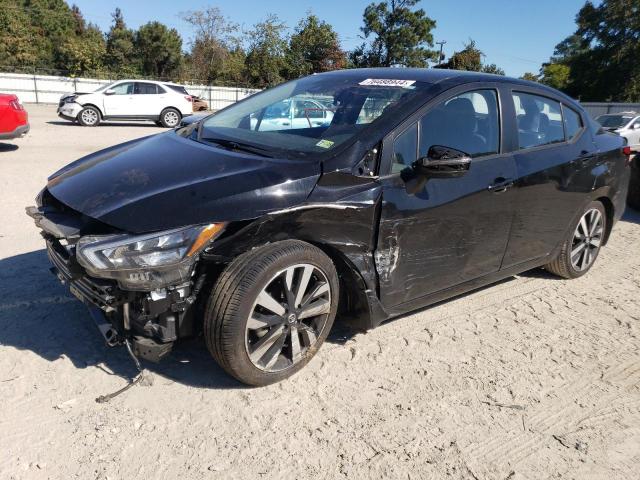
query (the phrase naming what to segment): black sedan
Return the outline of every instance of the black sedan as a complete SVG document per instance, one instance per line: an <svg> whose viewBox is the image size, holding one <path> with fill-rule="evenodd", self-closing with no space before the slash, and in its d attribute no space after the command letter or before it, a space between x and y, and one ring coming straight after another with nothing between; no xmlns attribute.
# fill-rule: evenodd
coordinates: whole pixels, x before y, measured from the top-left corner
<svg viewBox="0 0 640 480"><path fill-rule="evenodd" d="M446 70L406 69L367 69L330 72L295 80L250 97L215 114L172 131L122 144L87 156L55 173L28 212L43 232L54 271L79 299L90 305L109 344L126 344L141 357L157 360L169 353L175 341L202 333L213 357L227 372L246 384L263 385L284 379L302 368L318 351L336 319L369 330L391 318L538 266L565 278L581 277L592 267L613 226L623 213L629 175L628 154L620 137L602 131L576 102L559 92L534 83L497 76Z"/></svg>

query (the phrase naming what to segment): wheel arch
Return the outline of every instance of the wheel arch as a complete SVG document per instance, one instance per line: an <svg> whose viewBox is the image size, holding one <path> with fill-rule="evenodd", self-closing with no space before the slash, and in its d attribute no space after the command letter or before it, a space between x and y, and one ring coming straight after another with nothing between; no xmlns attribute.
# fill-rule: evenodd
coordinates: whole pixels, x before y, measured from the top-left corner
<svg viewBox="0 0 640 480"><path fill-rule="evenodd" d="M100 116L100 120L103 120L104 118L104 113L101 108L97 105L93 103L84 103L83 105L82 103L82 108L78 114L79 115L82 110L83 109L87 107L91 107L95 108L98 112Z"/></svg>
<svg viewBox="0 0 640 480"><path fill-rule="evenodd" d="M607 218L605 236L603 245L607 245L612 229L615 216L615 207L613 203L609 197L605 196L600 196L595 199L595 201L599 201L604 206Z"/></svg>

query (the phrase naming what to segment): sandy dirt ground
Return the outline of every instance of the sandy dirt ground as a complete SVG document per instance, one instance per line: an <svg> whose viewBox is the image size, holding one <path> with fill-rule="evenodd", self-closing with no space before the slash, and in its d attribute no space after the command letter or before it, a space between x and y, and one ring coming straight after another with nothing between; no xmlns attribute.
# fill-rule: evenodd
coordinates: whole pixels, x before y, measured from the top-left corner
<svg viewBox="0 0 640 480"><path fill-rule="evenodd" d="M153 125L119 125L82 128L56 119L54 106L29 106L33 131L25 138L0 146L0 458L0 479L266 478L541 479L640 479L640 213L627 211L590 274L580 279L564 282L538 269L473 293L392 321L371 332L354 334L338 327L313 361L293 379L266 388L248 389L227 377L210 358L200 339L181 346L161 365L148 364L154 384L134 387L108 404L98 404L95 397L121 388L136 371L123 349L107 349L82 304L68 295L49 272L41 238L24 211L52 172L80 156L115 143L162 131Z"/></svg>

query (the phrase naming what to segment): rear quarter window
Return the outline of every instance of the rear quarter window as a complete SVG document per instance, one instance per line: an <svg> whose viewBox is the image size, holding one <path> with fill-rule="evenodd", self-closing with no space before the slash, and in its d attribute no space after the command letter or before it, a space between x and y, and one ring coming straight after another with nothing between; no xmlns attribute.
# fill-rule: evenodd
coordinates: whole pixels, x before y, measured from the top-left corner
<svg viewBox="0 0 640 480"><path fill-rule="evenodd" d="M164 85L171 90L184 95L189 95L189 94L184 86L176 85Z"/></svg>

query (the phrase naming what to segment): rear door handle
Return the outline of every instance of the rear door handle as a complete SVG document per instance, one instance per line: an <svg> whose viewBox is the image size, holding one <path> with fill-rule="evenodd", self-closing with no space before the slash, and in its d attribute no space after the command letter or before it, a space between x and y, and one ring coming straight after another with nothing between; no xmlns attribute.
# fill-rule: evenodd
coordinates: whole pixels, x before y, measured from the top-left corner
<svg viewBox="0 0 640 480"><path fill-rule="evenodd" d="M486 189L494 193L500 193L504 192L510 188L514 186L514 181L511 179L506 179L503 177L499 177L495 179L493 184L488 186Z"/></svg>

